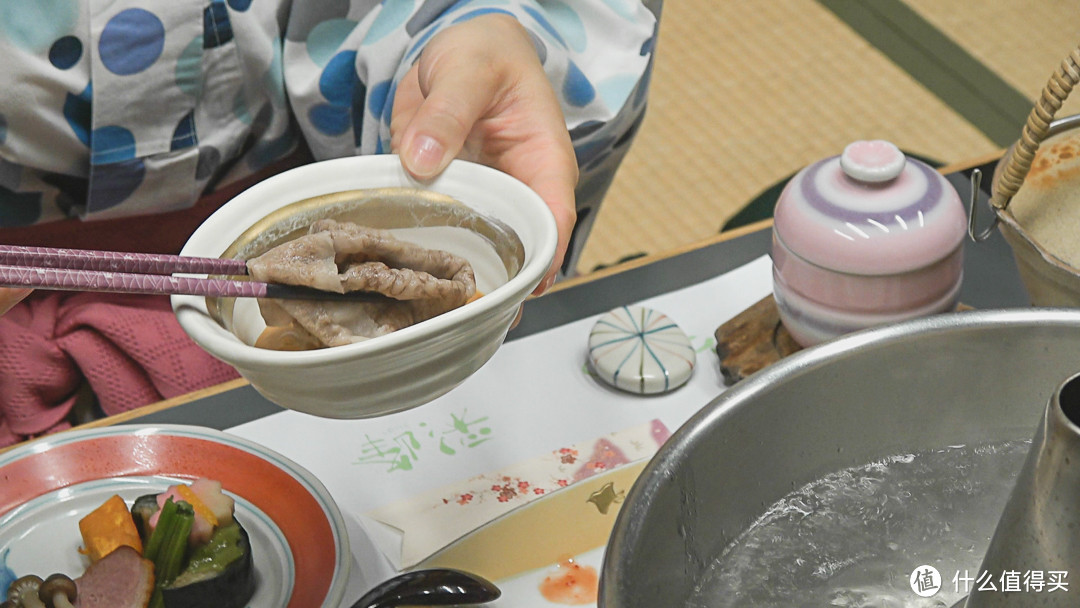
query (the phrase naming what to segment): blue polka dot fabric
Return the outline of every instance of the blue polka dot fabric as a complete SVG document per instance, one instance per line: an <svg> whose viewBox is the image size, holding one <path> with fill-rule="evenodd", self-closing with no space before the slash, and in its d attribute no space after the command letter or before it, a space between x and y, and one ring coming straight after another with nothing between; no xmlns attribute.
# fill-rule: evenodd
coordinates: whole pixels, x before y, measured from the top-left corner
<svg viewBox="0 0 1080 608"><path fill-rule="evenodd" d="M72 135L89 149L90 142L92 85L87 84L86 88L77 95L66 93L62 108L62 112Z"/></svg>
<svg viewBox="0 0 1080 608"><path fill-rule="evenodd" d="M96 165L105 165L131 159L135 157L135 141L134 134L128 129L122 126L114 125L107 125L93 129L89 137L92 143L92 163Z"/></svg>
<svg viewBox="0 0 1080 608"><path fill-rule="evenodd" d="M192 205L208 184L225 184L289 155L302 137L317 158L388 152L396 86L432 38L449 28L491 14L513 16L530 32L539 59L561 101L581 167L583 187L595 174L597 183L579 189L581 207L595 210L622 154L617 148L629 141L642 115L660 5L652 0L593 0L197 0L115 0L93 3L83 0L0 0L0 83L35 82L34 104L19 103L25 95L0 95L0 149L6 168L0 176L0 227L19 226L71 216L106 217L170 210Z"/></svg>
<svg viewBox="0 0 1080 608"><path fill-rule="evenodd" d="M74 66L82 56L82 42L75 36L63 36L51 45L49 53L49 60L52 65L61 70L66 70Z"/></svg>
<svg viewBox="0 0 1080 608"><path fill-rule="evenodd" d="M233 40L233 32L231 26L231 21L224 0L214 0L204 10L203 26L204 30L203 41L204 48L213 48L227 44Z"/></svg>
<svg viewBox="0 0 1080 608"><path fill-rule="evenodd" d="M164 49L165 31L164 25L158 17L149 11L138 8L131 8L119 12L106 22L98 40L98 54L102 63L108 71L121 76L135 74L146 70L156 62Z"/></svg>
<svg viewBox="0 0 1080 608"><path fill-rule="evenodd" d="M80 2L84 23L68 35L89 36L82 46L90 48L83 73L88 85L79 101L70 105L73 111L88 103L90 113L87 156L88 198L72 208L83 217L109 217L165 211L193 204L196 196L195 170L200 117L199 106L214 98L204 88L207 59L217 49L207 48L207 35L216 36L213 45L226 36L213 17L206 14L224 9L223 1L153 3L131 0L120 0L102 5ZM67 123L76 131L87 123L72 111ZM183 173L163 176L159 171L167 166L171 171L183 166Z"/></svg>

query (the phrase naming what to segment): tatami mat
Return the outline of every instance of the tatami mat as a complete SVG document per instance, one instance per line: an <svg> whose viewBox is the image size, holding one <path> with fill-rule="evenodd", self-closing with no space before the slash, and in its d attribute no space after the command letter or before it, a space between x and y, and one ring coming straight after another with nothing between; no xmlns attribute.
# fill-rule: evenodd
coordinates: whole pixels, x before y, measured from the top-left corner
<svg viewBox="0 0 1080 608"><path fill-rule="evenodd" d="M660 253L712 236L724 222L761 192L811 162L838 152L855 139L883 138L911 153L946 163L988 154L1001 148L816 0L755 0L749 3L708 0L668 0L664 7L648 113L645 122L602 207L577 269L583 273L637 253ZM909 0L911 7L1018 90L1035 99L1047 78L1078 40L1075 0L1003 1Z"/></svg>
<svg viewBox="0 0 1080 608"><path fill-rule="evenodd" d="M970 0L943 2L939 0L904 0L908 5L1019 91L1034 101L1060 63L1080 42L1080 3L1075 0ZM1080 94L1069 98L1058 114L1062 116L1080 112Z"/></svg>

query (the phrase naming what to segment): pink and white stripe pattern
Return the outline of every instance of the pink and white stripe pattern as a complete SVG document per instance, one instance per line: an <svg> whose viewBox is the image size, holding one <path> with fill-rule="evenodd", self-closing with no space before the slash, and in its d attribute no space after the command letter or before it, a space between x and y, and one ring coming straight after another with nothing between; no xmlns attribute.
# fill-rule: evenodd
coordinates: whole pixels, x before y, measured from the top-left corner
<svg viewBox="0 0 1080 608"><path fill-rule="evenodd" d="M792 252L810 262L834 271L865 275L887 275L923 268L937 261L961 245L966 234L966 213L957 193L945 179L932 168L916 159L908 159L891 180L876 182L860 181L847 174L842 167L842 157L833 157L812 164L798 173L781 194L774 216L777 235Z"/></svg>
<svg viewBox="0 0 1080 608"><path fill-rule="evenodd" d="M967 224L966 212L956 191L943 176L921 161L906 158L898 148L885 141L852 142L842 155L811 164L796 175L783 190L775 210L772 250L774 295L783 324L800 344L809 346L847 332L955 308L963 275L963 245Z"/></svg>

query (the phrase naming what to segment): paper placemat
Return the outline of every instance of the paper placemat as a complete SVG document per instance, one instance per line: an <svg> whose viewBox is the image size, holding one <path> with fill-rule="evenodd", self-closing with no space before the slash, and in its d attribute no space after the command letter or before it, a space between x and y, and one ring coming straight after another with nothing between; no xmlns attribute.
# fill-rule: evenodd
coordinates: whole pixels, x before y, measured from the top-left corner
<svg viewBox="0 0 1080 608"><path fill-rule="evenodd" d="M390 527L402 534L399 546L385 548L384 552L399 569L411 568L440 549L489 522L514 510L584 479L629 463L649 459L671 434L661 421L655 420L575 445L561 447L498 470L475 476L426 493L387 505L365 514L380 523ZM609 503L597 505L604 511L611 507Z"/></svg>

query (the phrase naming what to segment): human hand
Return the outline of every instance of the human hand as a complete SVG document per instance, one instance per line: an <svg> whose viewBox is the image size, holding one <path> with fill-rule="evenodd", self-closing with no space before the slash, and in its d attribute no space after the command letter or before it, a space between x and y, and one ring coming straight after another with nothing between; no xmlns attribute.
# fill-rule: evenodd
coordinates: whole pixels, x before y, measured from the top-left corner
<svg viewBox="0 0 1080 608"><path fill-rule="evenodd" d="M565 254L576 218L574 191L578 177L577 162L559 102L543 69L529 34L513 17L489 13L450 27L434 36L399 85L395 95L391 126L391 149L399 153L407 171L423 180L437 175L456 157L488 165L511 175L528 185L547 203L555 218L560 237L553 265L534 293L540 295L552 285Z"/></svg>
<svg viewBox="0 0 1080 608"><path fill-rule="evenodd" d="M6 288L0 287L0 315L4 314L34 290L27 288Z"/></svg>

